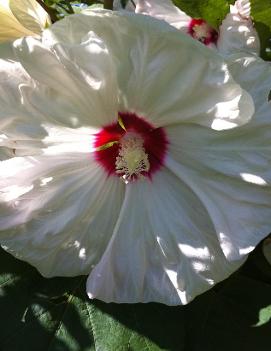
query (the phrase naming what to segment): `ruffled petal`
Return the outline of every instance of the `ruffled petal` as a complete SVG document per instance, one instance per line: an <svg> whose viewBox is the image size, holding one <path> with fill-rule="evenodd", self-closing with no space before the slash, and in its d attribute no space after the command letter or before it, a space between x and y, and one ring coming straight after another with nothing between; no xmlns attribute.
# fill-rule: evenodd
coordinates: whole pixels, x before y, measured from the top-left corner
<svg viewBox="0 0 271 351"><path fill-rule="evenodd" d="M228 55L236 52L237 51L243 51L253 53L258 55L260 50L260 43L259 38L257 32L254 27L252 20L250 16L250 0L237 0L234 5L230 5L230 12L223 21L219 31L219 38L217 44L218 50L224 55Z"/></svg>
<svg viewBox="0 0 271 351"><path fill-rule="evenodd" d="M153 301L171 305L186 304L197 295L208 289L217 282L225 278L244 261L230 263L226 261L207 213L199 200L187 186L171 173L164 169L150 182L139 182L127 187L125 198L122 209L111 240L102 258L90 275L87 282L87 290L89 297L100 299L107 302L132 303Z"/></svg>
<svg viewBox="0 0 271 351"><path fill-rule="evenodd" d="M76 106L79 111L83 112L81 117L86 125L101 126L102 123L109 123L117 117L117 96L116 92L117 88L114 84L114 79L109 77L114 77L114 70L109 70L112 68L111 61L108 51L101 40L91 33L80 46L71 48L60 44L55 44L54 48L49 47L34 38L26 38L18 40L14 43L14 50L17 57L24 68L37 84L42 87L43 92L39 91L38 96L46 100L46 105L50 106L49 100L53 100L53 106L58 105L58 98Z"/></svg>
<svg viewBox="0 0 271 351"><path fill-rule="evenodd" d="M110 238L121 207L123 192L123 183L116 177L107 178L105 174L90 157L83 153L60 153L56 155L41 155L34 157L16 157L0 163L0 227L1 231L0 238L2 246L11 253L35 266L45 277L56 276L71 276L89 273L93 264L99 261Z"/></svg>
<svg viewBox="0 0 271 351"><path fill-rule="evenodd" d="M12 150L16 149L16 155L28 155L35 154L43 147L44 139L49 136L48 129L53 130L52 126L78 129L83 128L88 129L92 126L101 126L117 119L117 90L115 74L108 51L100 39L91 32L81 45L71 47L68 45L55 43L54 48L50 48L36 39L30 38L21 39L14 43L14 53L9 48L7 44L1 52L3 56L1 60L0 75L1 106L0 117L0 146L8 147Z"/></svg>
<svg viewBox="0 0 271 351"><path fill-rule="evenodd" d="M148 17L121 12L117 13L85 10L83 15L69 17L55 25L52 30L55 38L60 42L78 43L82 41L83 35L92 30L103 40L111 55L117 68L117 74L120 98L120 110L134 112L138 115L143 116L156 126L186 122L198 123L216 129L228 129L247 122L253 113L253 105L250 96L245 92L233 81L223 60L212 51L164 23ZM76 36L67 36L68 28L78 28Z"/></svg>
<svg viewBox="0 0 271 351"><path fill-rule="evenodd" d="M167 132L171 141L170 152L171 157L167 157L166 164L171 170L194 191L205 207L213 223L223 251L228 260L239 260L246 256L271 230L271 167L271 141L270 104L265 104L255 115L252 121L245 126L229 131L218 133L202 127L190 126L168 128Z"/></svg>
<svg viewBox="0 0 271 351"><path fill-rule="evenodd" d="M213 222L224 253L229 260L240 259L253 249L271 230L271 193L270 189L271 179L270 165L271 161L271 143L270 106L269 97L271 82L271 68L270 64L253 55L244 55L244 53L239 53L228 57L230 70L237 82L252 95L255 105L255 113L248 124L234 130L217 134L216 132L193 126L183 126L183 128L168 128L167 132L171 141L171 154L173 161L169 159L169 168L192 188L205 206Z"/></svg>
<svg viewBox="0 0 271 351"><path fill-rule="evenodd" d="M84 148L89 147L89 153L92 149L93 134L98 130L91 128L81 127L78 121L81 117L79 108L70 103L68 99L61 99L61 95L53 97L43 92L43 87L37 86L35 82L26 72L18 62L10 62L6 60L0 60L0 102L1 106L0 115L0 147L5 147L5 154L11 157L27 155L36 155L42 153L42 149L50 146L51 150L54 144L60 144L60 148L64 150L67 143L75 138L75 142L70 143L66 150L74 151L77 146L81 150L77 142L79 136L84 146L84 141L88 138L88 142ZM63 124L70 126L63 128ZM76 147L71 148L70 145L76 145Z"/></svg>
<svg viewBox="0 0 271 351"><path fill-rule="evenodd" d="M46 133L41 125L42 121L37 113L34 112L26 98L28 91L35 91L35 85L33 81L18 62L13 62L8 58L4 59L0 59L0 103L1 107L0 112L0 147L3 146L11 149L12 151L15 147L15 142L22 140L30 140L33 142L42 138L45 137ZM28 123L30 119L32 123Z"/></svg>
<svg viewBox="0 0 271 351"><path fill-rule="evenodd" d="M229 56L227 61L229 66L229 70L234 78L253 98L255 106L256 113L259 108L270 100L271 80L271 63L263 60L255 55L251 55L243 53L237 53Z"/></svg>
<svg viewBox="0 0 271 351"><path fill-rule="evenodd" d="M135 12L138 13L151 16L160 20L164 20L174 27L187 33L187 32L191 19L192 18L175 6L171 0L138 0L137 3Z"/></svg>

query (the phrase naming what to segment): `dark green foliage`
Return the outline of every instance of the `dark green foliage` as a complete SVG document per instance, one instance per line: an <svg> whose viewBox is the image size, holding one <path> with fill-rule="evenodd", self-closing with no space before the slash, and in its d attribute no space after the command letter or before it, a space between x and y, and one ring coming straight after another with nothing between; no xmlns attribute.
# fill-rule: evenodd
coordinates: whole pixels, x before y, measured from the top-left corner
<svg viewBox="0 0 271 351"><path fill-rule="evenodd" d="M0 250L0 351L7 351L150 351L166 350L171 351L226 351L230 350L263 351L270 351L271 335L271 269L258 248L242 268L227 280L221 283L186 306L170 307L155 303L130 305L107 304L96 300L89 301L85 292L86 277L45 279L38 274L35 269Z"/></svg>
<svg viewBox="0 0 271 351"><path fill-rule="evenodd" d="M204 18L209 23L216 28L218 28L224 18L229 11L229 5L233 1L221 0L174 0L173 2L184 11L192 17L200 18Z"/></svg>
<svg viewBox="0 0 271 351"><path fill-rule="evenodd" d="M271 0L251 0L252 6L252 12L255 23L256 28L259 34L261 42L261 53L262 57L266 59L271 60L271 4Z"/></svg>

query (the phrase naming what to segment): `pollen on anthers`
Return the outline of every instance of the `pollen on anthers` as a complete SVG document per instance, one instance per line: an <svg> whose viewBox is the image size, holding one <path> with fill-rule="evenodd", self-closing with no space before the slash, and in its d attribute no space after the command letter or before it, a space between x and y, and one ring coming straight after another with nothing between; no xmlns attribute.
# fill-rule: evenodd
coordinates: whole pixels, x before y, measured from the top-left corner
<svg viewBox="0 0 271 351"><path fill-rule="evenodd" d="M148 178L151 179L154 173L161 169L164 164L164 160L167 152L168 143L165 131L162 127L155 127L144 118L139 116L134 113L126 112L120 112L117 121L109 125L104 126L96 136L95 147L95 159L104 169L110 176L114 175L119 177L127 184L134 181Z"/></svg>
<svg viewBox="0 0 271 351"><path fill-rule="evenodd" d="M124 137L120 141L120 145L119 154L116 158L115 167L116 165L116 173L121 175L126 184L127 183L136 178L144 179L144 172L148 172L150 168L150 164L149 162L147 153L146 153L143 145L144 143L142 137L133 133L126 133Z"/></svg>

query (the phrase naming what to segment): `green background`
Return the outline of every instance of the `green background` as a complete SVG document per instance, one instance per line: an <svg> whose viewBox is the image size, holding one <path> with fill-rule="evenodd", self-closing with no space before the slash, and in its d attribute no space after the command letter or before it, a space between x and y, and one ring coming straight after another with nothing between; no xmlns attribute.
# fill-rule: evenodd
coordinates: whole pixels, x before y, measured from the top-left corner
<svg viewBox="0 0 271 351"><path fill-rule="evenodd" d="M243 267L229 278L202 295L186 306L170 307L156 303L142 304L107 304L97 300L89 300L85 292L86 277L45 279L31 266L14 258L2 250L0 252L0 305L1 316L0 337L0 351L151 351L165 350L174 351L246 351L271 351L271 267L265 260L260 247L252 253Z"/></svg>

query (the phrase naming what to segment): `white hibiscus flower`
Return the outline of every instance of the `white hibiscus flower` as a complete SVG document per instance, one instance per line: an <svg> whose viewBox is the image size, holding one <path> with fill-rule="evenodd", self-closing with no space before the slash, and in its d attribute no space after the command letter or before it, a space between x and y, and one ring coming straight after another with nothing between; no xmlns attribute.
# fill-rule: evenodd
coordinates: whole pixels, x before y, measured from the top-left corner
<svg viewBox="0 0 271 351"><path fill-rule="evenodd" d="M269 106L266 102L249 123L254 111L252 99L232 78L221 56L163 22L145 16L101 11L86 11L84 15L71 16L57 23L44 33L41 41L31 38L17 40L13 45L13 64L9 53L2 52L0 84L0 144L9 157L0 164L0 242L6 250L35 266L46 277L88 274L87 291L91 298L95 297L108 302L143 302L154 301L171 305L184 304L228 276L241 265L258 242L271 231L271 200L270 135ZM257 107L265 99L262 95L256 102ZM254 83L244 81L245 88Z"/></svg>
<svg viewBox="0 0 271 351"><path fill-rule="evenodd" d="M250 13L251 9L249 0L237 0L234 5L230 5L230 12L224 20L218 31L213 28L203 19L198 19L192 18L175 6L171 0L137 0L135 12L154 17L167 22L176 28L198 40L209 47L217 48L222 54L227 54L236 48L242 45L244 49L258 54L260 48L259 39L256 31L253 26L253 23L250 17Z"/></svg>
<svg viewBox="0 0 271 351"><path fill-rule="evenodd" d="M0 42L8 41L17 38L25 36L30 35L40 34L42 30L49 26L51 22L49 17L45 10L40 6L36 0L0 0Z"/></svg>

